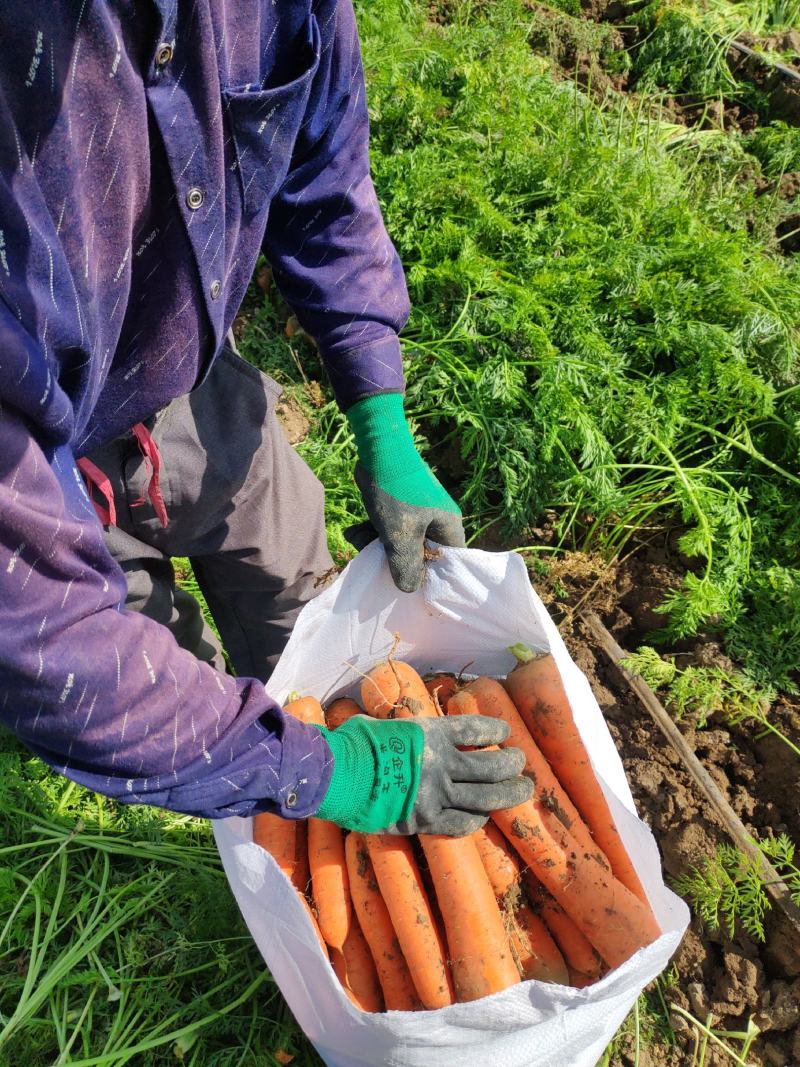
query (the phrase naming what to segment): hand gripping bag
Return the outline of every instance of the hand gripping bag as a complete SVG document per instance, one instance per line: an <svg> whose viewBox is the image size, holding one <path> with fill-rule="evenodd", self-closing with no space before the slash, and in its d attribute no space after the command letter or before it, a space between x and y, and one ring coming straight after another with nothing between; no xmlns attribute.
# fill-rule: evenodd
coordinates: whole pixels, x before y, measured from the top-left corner
<svg viewBox="0 0 800 1067"><path fill-rule="evenodd" d="M587 680L570 657L555 626L532 587L523 560L516 554L445 548L428 564L424 586L417 594L402 594L393 586L382 548L376 541L359 554L332 585L304 608L268 686L279 702L295 689L326 702L340 695L357 695L361 675L390 651L399 634L395 655L421 671L468 669L470 673L503 676L515 665L506 647L517 642L554 654L579 728L619 828L664 934L593 986L581 990L530 981L481 1000L426 1012L360 1013L342 991L292 887L267 853L251 842L251 820L234 818L214 823L215 839L232 889L255 942L301 1027L330 1067L374 1067L378 1065L425 1067L594 1067L643 988L666 967L689 922L687 906L664 885L658 851L649 829L638 819L621 762Z"/></svg>

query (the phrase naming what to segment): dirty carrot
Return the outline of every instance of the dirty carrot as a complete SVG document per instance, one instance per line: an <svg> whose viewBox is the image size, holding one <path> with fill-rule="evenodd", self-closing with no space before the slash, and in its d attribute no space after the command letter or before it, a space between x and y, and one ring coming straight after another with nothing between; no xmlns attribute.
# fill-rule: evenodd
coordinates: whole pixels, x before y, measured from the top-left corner
<svg viewBox="0 0 800 1067"><path fill-rule="evenodd" d="M583 850L594 856L602 864L608 867L608 862L593 839L587 827L535 741L509 695L497 680L481 676L468 683L451 698L447 706L448 714L481 714L501 719L510 726L510 734L502 746L520 748L525 756L525 773L535 782L535 799L570 832Z"/></svg>
<svg viewBox="0 0 800 1067"><path fill-rule="evenodd" d="M582 853L574 839L565 831L558 839L549 832L535 803L527 801L515 807L494 812L492 818L526 863L610 966L617 967L641 948L655 940L660 932L651 911L608 871Z"/></svg>
<svg viewBox="0 0 800 1067"><path fill-rule="evenodd" d="M564 985L570 984L567 966L559 949L542 921L528 905L523 904L509 914L509 932L512 950L523 979L557 983Z"/></svg>
<svg viewBox="0 0 800 1067"><path fill-rule="evenodd" d="M335 824L322 819L312 818L308 822L308 849L312 894L317 910L318 921L325 941L333 948L342 949L351 927L351 900L342 829Z"/></svg>
<svg viewBox="0 0 800 1067"><path fill-rule="evenodd" d="M551 765L554 772L591 831L593 838L606 856L617 879L649 907L646 894L625 848L602 790L593 770L588 753L576 725L570 704L553 656L549 654L537 654L519 643L508 649L520 662L505 680L508 692L530 732Z"/></svg>
<svg viewBox="0 0 800 1067"><path fill-rule="evenodd" d="M297 831L298 823L271 813L260 813L253 816L252 829L253 842L271 854L280 868L289 879L293 879L297 862Z"/></svg>
<svg viewBox="0 0 800 1067"><path fill-rule="evenodd" d="M519 982L519 974L511 952L500 909L485 871L473 837L456 838L440 835L420 835L419 841L427 858L445 928L456 998L460 1002L470 1001L499 991Z"/></svg>
<svg viewBox="0 0 800 1067"><path fill-rule="evenodd" d="M575 988L585 988L593 984L598 980L596 976L592 976L579 972L568 966L569 981L569 985Z"/></svg>
<svg viewBox="0 0 800 1067"><path fill-rule="evenodd" d="M459 684L455 674L440 672L430 675L426 675L423 680L427 691L442 710L446 709L448 700L458 690Z"/></svg>
<svg viewBox="0 0 800 1067"><path fill-rule="evenodd" d="M290 820L271 813L259 813L254 816L252 829L253 841L272 855L283 872L301 893L305 892L308 882L308 870L306 836L306 822Z"/></svg>
<svg viewBox="0 0 800 1067"><path fill-rule="evenodd" d="M403 718L439 715L434 702L419 674L408 664L390 659L373 667L363 680L360 689L362 703L367 714L380 718Z"/></svg>
<svg viewBox="0 0 800 1067"><path fill-rule="evenodd" d="M333 948L341 950L348 935L351 923L351 903L342 829L334 823L312 817L308 821L308 859L313 899L316 907L318 924L326 943ZM295 697L283 709L308 724L325 725L321 704L312 697Z"/></svg>
<svg viewBox="0 0 800 1067"><path fill-rule="evenodd" d="M520 866L511 848L500 831L493 823L489 822L472 835L474 839L485 870L496 897L501 900L519 884Z"/></svg>
<svg viewBox="0 0 800 1067"><path fill-rule="evenodd" d="M364 835L353 831L348 836L345 844L347 865L351 886L354 912L372 954L387 1010L420 1010L422 1006L403 955L387 908L379 889Z"/></svg>
<svg viewBox="0 0 800 1067"><path fill-rule="evenodd" d="M315 933L320 945L323 955L328 956L328 947L325 942L320 931L316 916L305 897L300 895L301 902L312 924Z"/></svg>
<svg viewBox="0 0 800 1067"><path fill-rule="evenodd" d="M338 698L331 703L325 711L325 723L329 729L335 729L351 718L364 712L356 701L349 698Z"/></svg>
<svg viewBox="0 0 800 1067"><path fill-rule="evenodd" d="M534 911L543 921L558 945L568 966L592 979L598 978L603 971L603 963L598 953L568 915L530 870L526 870L522 876L526 891Z"/></svg>
<svg viewBox="0 0 800 1067"><path fill-rule="evenodd" d="M367 1012L379 1012L383 1010L383 996L374 962L368 946L358 922L354 922L341 951L331 950L331 960L336 974L347 995L360 1010Z"/></svg>
<svg viewBox="0 0 800 1067"><path fill-rule="evenodd" d="M426 858L445 929L456 999L461 1002L480 998L519 982L519 975L511 954L499 907L473 837L456 838L439 835L420 835L419 840ZM422 680L414 669L402 662L390 660L369 671L361 686L362 701L367 712L385 718L438 717L438 712Z"/></svg>
<svg viewBox="0 0 800 1067"><path fill-rule="evenodd" d="M310 874L308 854L308 820L296 821L297 832L296 839L296 861L291 879L300 893L307 894L310 883Z"/></svg>
<svg viewBox="0 0 800 1067"><path fill-rule="evenodd" d="M366 843L380 890L389 912L395 931L420 999L427 1009L437 1009L454 1003L454 995L447 967L445 948L424 888L411 843L407 838L385 834L367 835Z"/></svg>

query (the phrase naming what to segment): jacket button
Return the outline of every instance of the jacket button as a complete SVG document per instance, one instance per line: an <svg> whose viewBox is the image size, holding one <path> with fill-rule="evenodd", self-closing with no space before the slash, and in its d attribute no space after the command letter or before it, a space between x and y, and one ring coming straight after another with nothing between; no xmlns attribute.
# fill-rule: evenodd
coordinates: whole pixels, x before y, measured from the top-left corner
<svg viewBox="0 0 800 1067"><path fill-rule="evenodd" d="M298 799L297 792L288 792L286 799L286 805L288 808L292 808L296 806Z"/></svg>
<svg viewBox="0 0 800 1067"><path fill-rule="evenodd" d="M155 57L155 62L158 67L164 67L172 60L174 53L174 49L172 44L168 42L162 42L157 49Z"/></svg>
<svg viewBox="0 0 800 1067"><path fill-rule="evenodd" d="M198 209L202 204L204 200L204 195L202 190L198 187L193 187L188 190L186 197L186 204L193 211Z"/></svg>
<svg viewBox="0 0 800 1067"><path fill-rule="evenodd" d="M210 293L212 300L216 300L219 296L221 292L221 283L218 279L214 279L210 285Z"/></svg>

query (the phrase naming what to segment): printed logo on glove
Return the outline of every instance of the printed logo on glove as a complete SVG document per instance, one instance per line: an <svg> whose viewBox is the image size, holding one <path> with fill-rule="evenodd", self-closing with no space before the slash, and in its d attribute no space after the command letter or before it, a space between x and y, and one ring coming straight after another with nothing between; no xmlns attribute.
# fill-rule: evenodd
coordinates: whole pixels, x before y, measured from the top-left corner
<svg viewBox="0 0 800 1067"><path fill-rule="evenodd" d="M333 731L322 730L333 754L334 767L327 793L316 815L348 828L372 833L468 835L484 825L492 811L521 804L532 796L533 783L521 774L525 764L522 752L515 748L485 749L502 743L508 737L509 727L504 722L484 716L470 715L452 718L379 720L360 714Z"/></svg>

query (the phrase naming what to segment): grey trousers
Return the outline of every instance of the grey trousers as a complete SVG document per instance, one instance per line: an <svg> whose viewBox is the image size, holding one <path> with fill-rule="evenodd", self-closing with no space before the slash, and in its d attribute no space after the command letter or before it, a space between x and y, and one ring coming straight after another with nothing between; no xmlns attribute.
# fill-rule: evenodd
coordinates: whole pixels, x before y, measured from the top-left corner
<svg viewBox="0 0 800 1067"><path fill-rule="evenodd" d="M126 608L140 611L169 628L180 645L221 670L226 668L219 640L206 623L195 598L177 586L171 557L189 557L235 674L266 681L284 647L300 609L325 585L333 565L326 545L322 485L288 443L274 411L280 389L274 381L226 348L203 384L191 394L176 399L147 423L161 456L161 487L169 521L163 528L147 495L148 471L133 433L123 435L87 456L108 476L114 492L117 525L105 527L107 548L125 573L128 589Z"/></svg>

